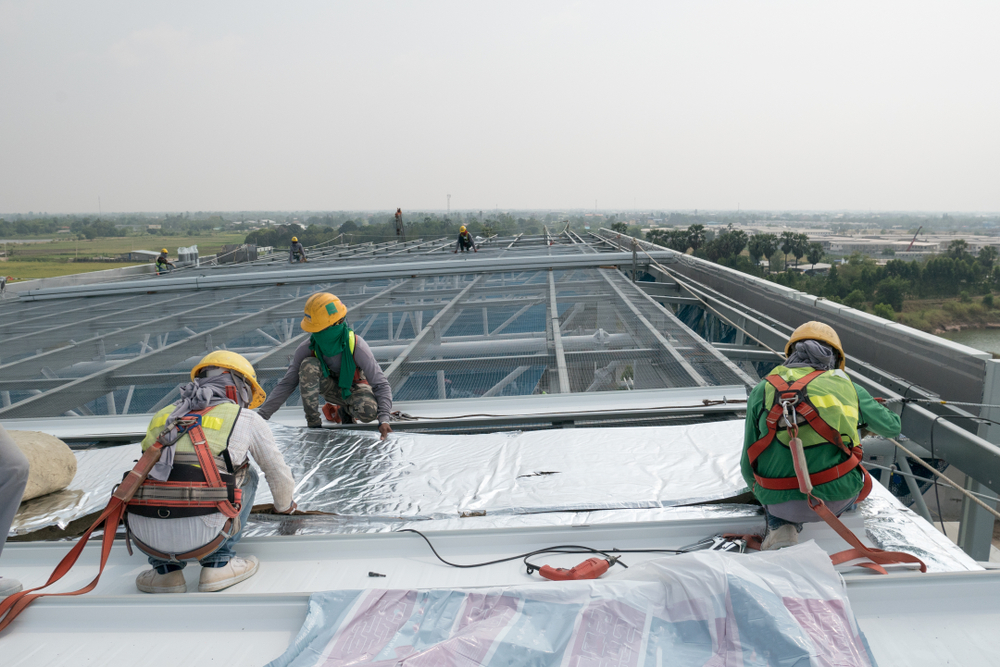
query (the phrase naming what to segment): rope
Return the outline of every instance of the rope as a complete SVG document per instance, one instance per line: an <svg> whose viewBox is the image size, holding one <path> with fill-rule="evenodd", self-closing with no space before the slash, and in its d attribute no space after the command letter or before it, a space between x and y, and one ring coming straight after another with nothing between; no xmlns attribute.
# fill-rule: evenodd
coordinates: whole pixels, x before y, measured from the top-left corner
<svg viewBox="0 0 1000 667"><path fill-rule="evenodd" d="M438 417L429 417L400 413L405 419L420 420L450 420L479 417L484 418L516 418L521 415L480 413ZM730 399L724 398L720 400L704 399L701 404L678 406L662 406L642 408L643 411L650 410L688 409L718 405L739 404L745 404L747 399ZM574 411L573 416L596 413L601 414L624 412L636 412L635 408L620 408L616 409L606 409ZM551 416L561 416L567 414L564 412L541 412L522 415L526 418Z"/></svg>
<svg viewBox="0 0 1000 667"><path fill-rule="evenodd" d="M636 247L642 251L649 259L651 263L669 275L682 286L708 309L769 351L783 359L786 358L784 354L778 352L715 309L686 283L678 278L676 274L662 265L653 258L646 249L637 244Z"/></svg>
<svg viewBox="0 0 1000 667"><path fill-rule="evenodd" d="M914 474L910 474L903 472L895 465L889 466L880 465L867 461L863 464L867 468L874 468L880 470L884 470L896 475L906 478L910 478L919 483L925 482L936 486L947 487L947 484L943 484L934 480L917 476ZM968 493L986 500L995 500L996 497L981 493L968 491Z"/></svg>
<svg viewBox="0 0 1000 667"><path fill-rule="evenodd" d="M987 504L930 465L925 462L918 456L894 439L888 437L888 440L919 464L941 479L968 498L988 511L997 518L1000 519L1000 512Z"/></svg>
<svg viewBox="0 0 1000 667"><path fill-rule="evenodd" d="M999 404L990 404L970 402L964 402L935 399L921 399L905 397L897 397L885 399L884 403L893 403L897 402L910 403L910 402L919 403L935 404L957 406L967 406L991 408L1000 408Z"/></svg>

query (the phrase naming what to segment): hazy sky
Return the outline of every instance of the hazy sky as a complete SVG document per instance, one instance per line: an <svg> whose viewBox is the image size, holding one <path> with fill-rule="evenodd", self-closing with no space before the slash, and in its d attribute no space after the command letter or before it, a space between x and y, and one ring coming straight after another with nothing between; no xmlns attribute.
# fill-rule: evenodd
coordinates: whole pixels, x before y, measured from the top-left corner
<svg viewBox="0 0 1000 667"><path fill-rule="evenodd" d="M0 2L0 212L96 212L99 196L105 211L444 209L449 192L453 208L612 208L876 209L959 211L1000 211L1000 3L994 2L604 2L135 2Z"/></svg>

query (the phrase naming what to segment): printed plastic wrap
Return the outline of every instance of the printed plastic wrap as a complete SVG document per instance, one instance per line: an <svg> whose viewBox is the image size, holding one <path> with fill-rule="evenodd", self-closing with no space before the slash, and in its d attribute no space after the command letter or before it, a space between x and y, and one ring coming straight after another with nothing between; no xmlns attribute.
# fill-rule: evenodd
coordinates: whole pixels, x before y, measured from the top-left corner
<svg viewBox="0 0 1000 667"><path fill-rule="evenodd" d="M870 667L875 664L859 629L844 586L825 552L811 542L781 551L750 555L701 552L647 561L613 577L590 581L550 582L528 586L483 589L330 591L311 595L307 619L287 651L267 667L339 667L349 665L460 665L607 666L806 665L813 667Z"/></svg>

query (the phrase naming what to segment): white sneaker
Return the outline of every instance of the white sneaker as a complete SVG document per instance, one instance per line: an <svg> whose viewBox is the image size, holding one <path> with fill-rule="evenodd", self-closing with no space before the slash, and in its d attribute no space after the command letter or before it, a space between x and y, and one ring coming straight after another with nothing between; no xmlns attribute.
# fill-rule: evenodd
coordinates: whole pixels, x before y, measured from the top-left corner
<svg viewBox="0 0 1000 667"><path fill-rule="evenodd" d="M222 590L253 576L258 571L259 561L255 556L250 555L245 557L235 556L223 567L202 567L198 589L201 592L212 592Z"/></svg>
<svg viewBox="0 0 1000 667"><path fill-rule="evenodd" d="M798 545L798 531L794 525L786 524L774 530L769 531L762 544L761 549L763 551L775 550L787 547Z"/></svg>
<svg viewBox="0 0 1000 667"><path fill-rule="evenodd" d="M136 585L138 589L143 592L152 594L169 593L182 593L186 592L186 581L182 570L175 570L165 574L159 574L155 569L151 569L141 572L136 579Z"/></svg>
<svg viewBox="0 0 1000 667"><path fill-rule="evenodd" d="M21 591L23 588L21 583L16 579L5 577L0 577L0 600L4 599L9 596Z"/></svg>

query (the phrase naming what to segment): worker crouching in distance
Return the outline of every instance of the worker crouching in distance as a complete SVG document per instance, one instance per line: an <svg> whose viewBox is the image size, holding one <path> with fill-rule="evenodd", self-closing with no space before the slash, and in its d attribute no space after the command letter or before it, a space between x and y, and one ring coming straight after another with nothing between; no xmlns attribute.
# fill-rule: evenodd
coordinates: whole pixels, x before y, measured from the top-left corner
<svg viewBox="0 0 1000 667"><path fill-rule="evenodd" d="M148 557L153 568L137 575L136 588L146 593L181 593L187 591L183 570L188 560L198 560L202 567L198 590L204 592L222 590L254 575L259 567L256 556L235 556L234 548L240 539L254 501L259 476L247 459L250 453L266 475L276 512L290 515L296 507L292 497L295 482L264 420L250 409L263 403L265 396L251 364L239 354L218 350L204 357L191 371L191 382L181 388L181 400L154 415L142 444L143 452L158 441L164 445L160 459L128 505L126 517L130 538Z"/></svg>
<svg viewBox="0 0 1000 667"><path fill-rule="evenodd" d="M470 250L478 252L473 238L464 225L460 227L460 229L455 250L452 252L457 253L460 249L463 253Z"/></svg>
<svg viewBox="0 0 1000 667"><path fill-rule="evenodd" d="M291 263L308 262L303 245L298 241L297 237L292 237L291 241L289 261Z"/></svg>
<svg viewBox="0 0 1000 667"><path fill-rule="evenodd" d="M155 263L156 273L159 275L168 272L174 268L176 268L174 264L168 260L168 249L163 248Z"/></svg>
<svg viewBox="0 0 1000 667"><path fill-rule="evenodd" d="M804 324L794 331L785 348L786 361L772 370L751 392L749 396L741 468L744 479L765 510L767 517L767 532L761 548L770 550L795 545L803 523L821 521L821 517L813 508L821 499L834 515L838 516L852 506L870 487L871 479L861 466L859 425L885 437L898 437L900 430L900 417L875 401L865 389L853 383L845 371L845 356L838 334L828 325L813 321ZM808 471L808 482L799 481L793 457L797 452L803 453ZM803 483L812 486L811 499L800 490Z"/></svg>
<svg viewBox="0 0 1000 667"><path fill-rule="evenodd" d="M308 426L315 429L322 426L319 402L320 395L326 400L322 413L329 421L338 423L370 422L378 418L382 440L392 431L389 424L392 407L391 387L366 342L351 329L345 320L347 309L338 297L328 293L315 293L305 303L301 328L312 335L296 349L290 366L258 413L267 420L282 405L298 385Z"/></svg>

